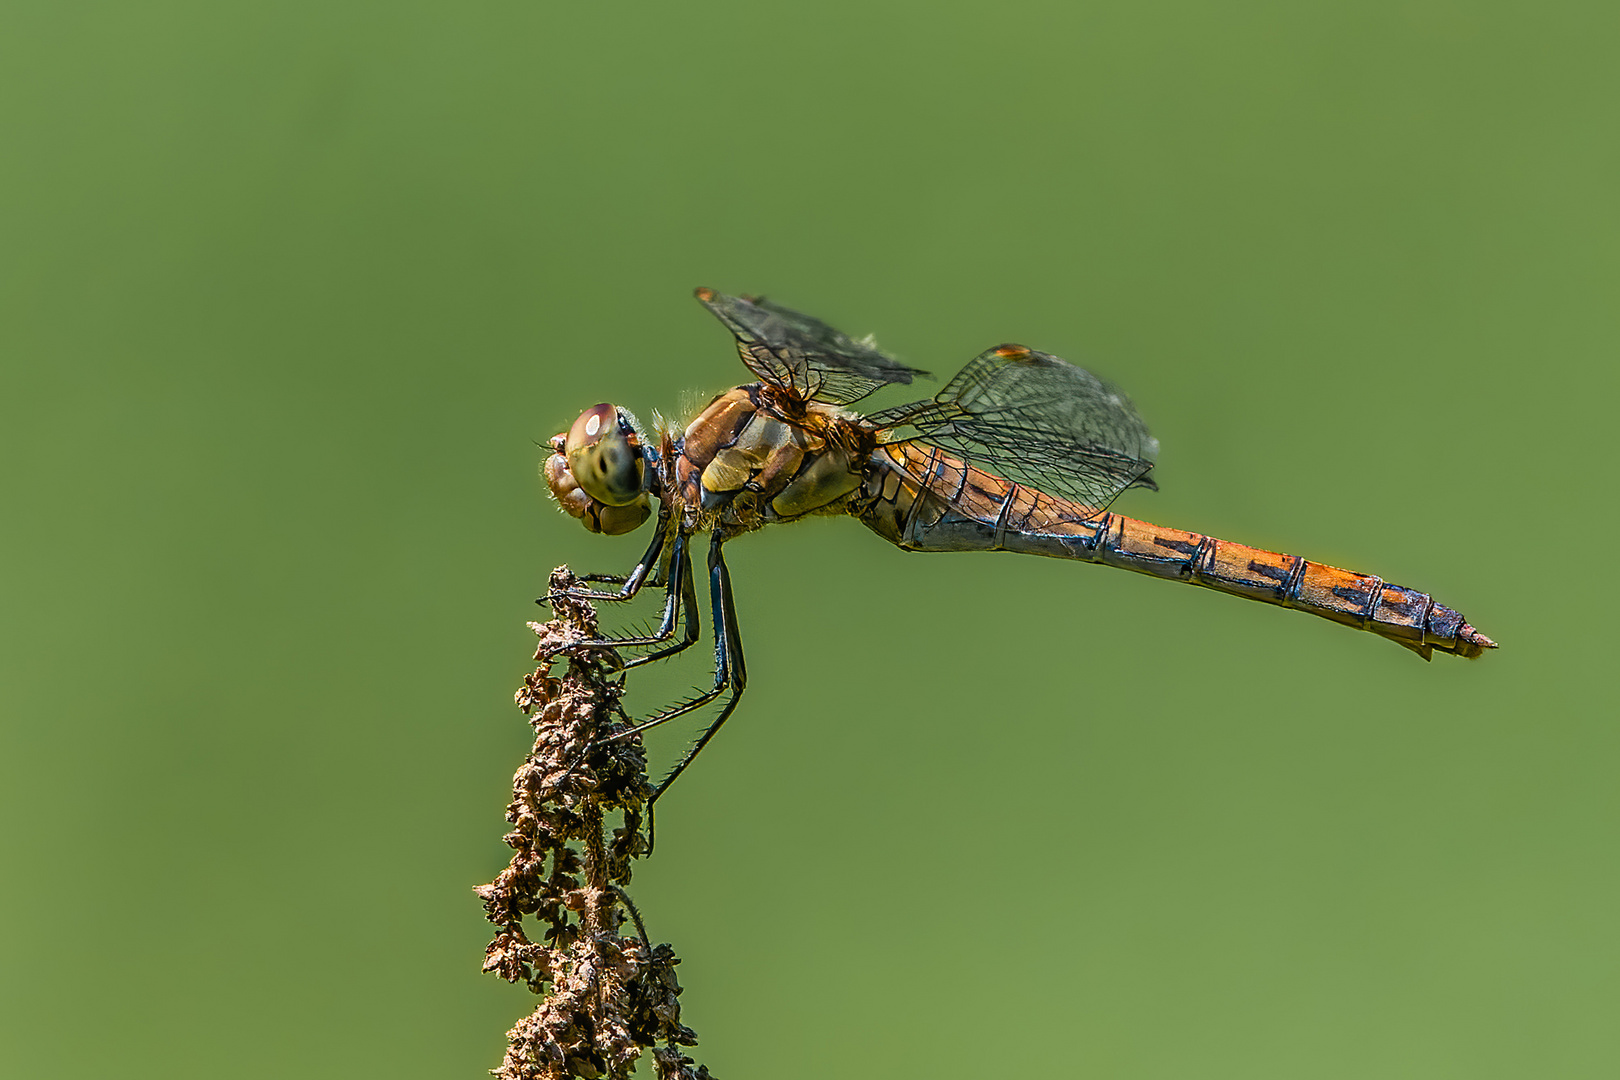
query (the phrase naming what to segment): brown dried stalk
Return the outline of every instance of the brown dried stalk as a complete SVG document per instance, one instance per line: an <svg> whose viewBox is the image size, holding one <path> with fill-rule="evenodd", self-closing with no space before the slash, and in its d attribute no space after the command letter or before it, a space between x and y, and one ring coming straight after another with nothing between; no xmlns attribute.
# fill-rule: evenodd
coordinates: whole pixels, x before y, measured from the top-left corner
<svg viewBox="0 0 1620 1080"><path fill-rule="evenodd" d="M596 614L588 603L558 597L552 622L529 624L540 639L535 659L540 665L515 696L537 735L534 747L514 777L514 797L505 815L514 828L503 838L516 854L494 883L476 888L489 920L500 928L487 949L483 968L543 996L537 1008L508 1032L509 1049L495 1076L503 1080L628 1079L642 1050L651 1048L659 1080L707 1080L711 1075L678 1048L696 1044L696 1034L680 1023L675 954L667 943L653 947L624 889L630 880L633 860L649 851L642 825L650 790L640 737L611 738L632 725L618 705L622 689L617 655L606 649L577 649L577 642L598 637ZM553 597L576 584L576 578L560 566L549 579ZM531 916L544 926L543 943L531 941L523 921ZM609 842L603 837L606 819L615 811L623 815ZM637 931L626 937L619 932L627 910ZM549 673L561 658L568 664L560 679Z"/></svg>

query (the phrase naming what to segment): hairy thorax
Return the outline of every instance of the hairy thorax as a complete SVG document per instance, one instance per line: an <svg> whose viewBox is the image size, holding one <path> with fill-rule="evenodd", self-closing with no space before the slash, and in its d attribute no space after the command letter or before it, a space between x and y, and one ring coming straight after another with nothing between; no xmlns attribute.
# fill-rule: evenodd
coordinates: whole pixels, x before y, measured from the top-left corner
<svg viewBox="0 0 1620 1080"><path fill-rule="evenodd" d="M768 386L753 384L732 389L716 398L686 427L674 471L673 496L689 525L701 528L718 524L736 533L814 513L840 512L861 483L863 467L875 441L854 414L818 402L792 403Z"/></svg>

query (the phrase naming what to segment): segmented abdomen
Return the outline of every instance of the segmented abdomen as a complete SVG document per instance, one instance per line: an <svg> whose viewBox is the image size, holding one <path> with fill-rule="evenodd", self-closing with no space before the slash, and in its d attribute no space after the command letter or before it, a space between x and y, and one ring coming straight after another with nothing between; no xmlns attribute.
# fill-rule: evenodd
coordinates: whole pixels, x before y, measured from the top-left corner
<svg viewBox="0 0 1620 1080"><path fill-rule="evenodd" d="M873 453L851 512L886 539L909 551L1005 550L1097 562L1304 611L1389 638L1429 660L1433 649L1472 658L1496 644L1475 630L1456 612L1418 591L1320 563L1108 513L1057 498L970 467L939 450L904 444L881 446ZM912 477L926 480L926 493Z"/></svg>

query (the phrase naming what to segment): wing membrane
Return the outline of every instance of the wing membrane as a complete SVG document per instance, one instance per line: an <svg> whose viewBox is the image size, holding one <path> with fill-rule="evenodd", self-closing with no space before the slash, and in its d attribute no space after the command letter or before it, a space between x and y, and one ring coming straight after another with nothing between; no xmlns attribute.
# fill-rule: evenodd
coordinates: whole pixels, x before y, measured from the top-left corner
<svg viewBox="0 0 1620 1080"><path fill-rule="evenodd" d="M903 364L876 348L870 339L855 340L819 320L760 298L727 296L705 288L696 289L696 297L733 332L742 361L758 378L806 399L841 405L856 401L888 383L910 383L915 376L929 373Z"/></svg>
<svg viewBox="0 0 1620 1080"><path fill-rule="evenodd" d="M868 420L890 430L888 441L912 439L944 449L971 466L1101 512L1128 486L1158 487L1147 475L1159 448L1127 396L1112 384L1055 356L1014 345L1004 345L975 357L932 399L872 414ZM926 486L927 477L913 477Z"/></svg>

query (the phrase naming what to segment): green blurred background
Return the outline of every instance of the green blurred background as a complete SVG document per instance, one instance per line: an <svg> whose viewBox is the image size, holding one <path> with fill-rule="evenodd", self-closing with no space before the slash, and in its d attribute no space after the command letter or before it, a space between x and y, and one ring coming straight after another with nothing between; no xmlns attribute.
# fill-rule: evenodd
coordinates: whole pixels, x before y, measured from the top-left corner
<svg viewBox="0 0 1620 1080"><path fill-rule="evenodd" d="M1117 1078L1611 1077L1620 1072L1619 740L1611 633L1617 246L1616 31L1612 5L1459 3L607 5L522 2L233 4L9 4L0 45L0 389L4 556L0 1069L10 1076L477 1076L500 1061L506 1028L534 1002L478 970L488 929L470 889L505 864L502 811L528 732L510 694L530 664L532 603L553 565L624 570L646 539L590 537L543 497L537 445L600 399L670 416L744 378L724 331L689 298L692 285L768 293L945 375L986 346L1013 339L1083 362L1126 386L1162 442L1160 493L1127 496L1126 513L1345 565L1435 593L1504 646L1478 663L1435 660L1295 614L1107 570L1011 556L904 556L850 521L815 521L731 547L752 683L741 712L660 808L658 854L634 879L653 937L676 945L699 1057L722 1077L1078 1075ZM635 682L638 711L708 677L697 654ZM652 741L666 763L685 733Z"/></svg>

